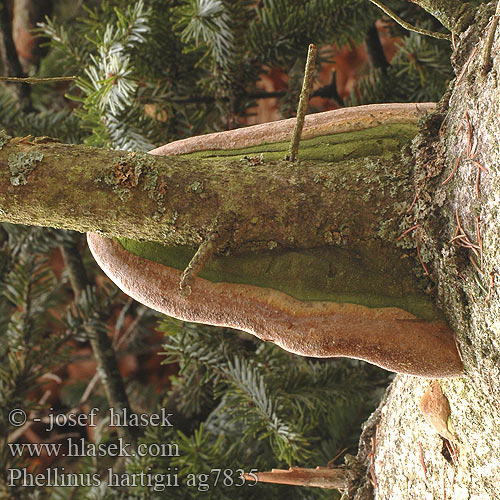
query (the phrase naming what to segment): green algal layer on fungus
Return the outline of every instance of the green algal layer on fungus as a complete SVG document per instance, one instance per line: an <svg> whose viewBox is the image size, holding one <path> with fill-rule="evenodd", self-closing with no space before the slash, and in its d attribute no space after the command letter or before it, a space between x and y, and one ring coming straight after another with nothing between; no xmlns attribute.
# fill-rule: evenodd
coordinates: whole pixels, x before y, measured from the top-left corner
<svg viewBox="0 0 500 500"><path fill-rule="evenodd" d="M260 251L233 256L213 256L205 266L199 276L213 282L237 283L278 290L300 300L307 301L330 301L340 303L353 303L373 308L396 307L412 313L418 318L429 320L442 319L440 311L436 309L431 299L424 292L415 292L415 282L409 271L402 266L380 269L371 252L351 252L344 249L332 247L323 247L299 251L289 250ZM187 247L170 247L154 242L142 242L126 239L119 239L122 246L133 254L178 270L184 270L195 253L194 249Z"/></svg>

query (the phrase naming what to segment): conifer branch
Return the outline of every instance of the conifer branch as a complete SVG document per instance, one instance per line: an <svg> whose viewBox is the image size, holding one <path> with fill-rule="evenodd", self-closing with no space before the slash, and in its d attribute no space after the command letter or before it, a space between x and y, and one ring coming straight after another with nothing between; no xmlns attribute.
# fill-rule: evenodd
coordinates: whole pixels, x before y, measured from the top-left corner
<svg viewBox="0 0 500 500"><path fill-rule="evenodd" d="M387 69L390 65L385 55L380 39L379 33L377 27L375 23L373 23L368 30L365 38L365 42L367 53L370 63L373 68L380 68L383 73L386 75Z"/></svg>
<svg viewBox="0 0 500 500"><path fill-rule="evenodd" d="M325 489L344 489L346 485L349 473L346 469L319 467L315 469L307 468L291 467L287 470L277 469L273 469L269 472L248 473L241 476L251 483L255 481L267 483L284 484L306 487L317 487Z"/></svg>
<svg viewBox="0 0 500 500"><path fill-rule="evenodd" d="M232 238L231 251L281 247L311 247L325 245L324 233L318 230L324 223L324 214L367 205L353 193L341 199L331 199L329 184L313 180L326 168L331 168L331 162L344 160L346 142L338 146L329 139L328 166L324 166L325 159L316 157L313 147L302 160L308 171L302 175L302 183L290 183L290 163L276 160L285 156L294 119L234 131L196 137L159 148L150 154L128 153L81 146L39 142L25 138L14 139L0 148L0 162L6 166L0 173L0 219L6 222L56 227L132 239L143 239L176 245L180 241L196 247L200 242L199 237L222 214L234 213L240 226ZM353 150L349 159L385 155L391 150L397 151L413 132L413 125L431 105L391 104L314 114L306 117L304 132L308 140L316 136L352 132ZM213 159L166 156L170 146L183 146L217 150L257 145L260 136L263 146L255 154L270 151L265 144L275 142L272 176L266 162L255 164L249 169L241 167L248 159L231 156ZM290 210L281 199L300 200L305 188L311 199L311 209L301 202L302 210ZM352 129L362 131L364 140L361 148ZM352 182L356 182L356 169L352 169ZM339 174L329 173L330 183ZM367 224L376 215L367 213ZM382 124L390 129L375 130ZM384 194L380 193L381 203L385 202ZM254 218L265 223L255 225ZM271 192L280 193L280 197L272 196Z"/></svg>
<svg viewBox="0 0 500 500"><path fill-rule="evenodd" d="M438 0L409 0L418 5L434 17L446 28L450 31L456 34L465 30L472 21L477 10L479 1L472 1Z"/></svg>
<svg viewBox="0 0 500 500"><path fill-rule="evenodd" d="M98 329L94 329L89 335L89 339L98 367L98 372L106 394L109 405L116 413L121 413L125 411L130 415L132 412L130 406L123 379L119 371L117 359L113 347L109 338L106 333ZM71 285L76 298L79 297L90 284L84 266L79 250L76 243L61 246L64 261L69 273ZM135 428L126 425L117 427L117 432L119 436L129 443L135 443L137 438L137 432Z"/></svg>
<svg viewBox="0 0 500 500"><path fill-rule="evenodd" d="M230 98L227 96L216 96L207 95L203 96L183 97L168 99L168 103L181 104L194 104L205 103L210 104L221 101L226 103ZM310 98L318 97L334 99L341 107L343 106L342 99L338 94L336 87L335 77L335 73L333 70L331 82L311 92ZM241 98L252 100L282 98L288 94L286 90L267 91L261 90L255 90L257 91L246 93L242 93Z"/></svg>

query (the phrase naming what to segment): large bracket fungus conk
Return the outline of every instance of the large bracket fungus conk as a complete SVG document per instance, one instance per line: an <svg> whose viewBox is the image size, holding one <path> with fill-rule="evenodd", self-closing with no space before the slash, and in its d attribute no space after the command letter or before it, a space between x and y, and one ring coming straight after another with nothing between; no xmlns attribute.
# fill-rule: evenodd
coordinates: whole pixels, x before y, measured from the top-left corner
<svg viewBox="0 0 500 500"><path fill-rule="evenodd" d="M417 285L409 250L397 244L401 220L411 203L411 167L404 171L401 153L404 144L415 135L419 118L434 107L433 103L372 105L307 115L302 137L299 165L293 165L283 160L294 123L292 119L177 141L152 151L155 155L181 155L200 162L200 168L205 169L228 157L237 158L239 167L233 170L240 180L231 182L232 171L216 181L222 185L217 196L219 218L202 237L199 251L188 245L165 246L160 243L106 238L95 233L88 233L87 238L92 254L105 272L125 293L153 309L182 320L240 329L299 355L324 358L342 356L365 360L392 371L431 378L460 376L462 368L452 332L431 299ZM321 215L310 212L301 215L312 196L338 205L338 209ZM176 182L166 179L167 193L164 210L165 220L175 211L177 216L166 230L171 231L190 221L169 204L168 189ZM290 232L279 234L279 228L293 226L286 217L290 216L305 233L294 239ZM259 175L260 190L241 185L244 174ZM266 176L282 185L266 193ZM280 203L284 206L282 214L277 213ZM199 202L208 203L208 195ZM314 217L324 217L320 224ZM259 242L255 234L264 235Z"/></svg>

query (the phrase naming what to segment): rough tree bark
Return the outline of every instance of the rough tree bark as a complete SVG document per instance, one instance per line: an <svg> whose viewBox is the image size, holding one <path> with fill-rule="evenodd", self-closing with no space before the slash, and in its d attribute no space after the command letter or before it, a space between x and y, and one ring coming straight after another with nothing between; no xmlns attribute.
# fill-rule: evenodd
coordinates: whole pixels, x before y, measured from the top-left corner
<svg viewBox="0 0 500 500"><path fill-rule="evenodd" d="M496 498L500 479L500 434L498 427L500 376L499 351L500 315L500 147L500 102L498 98L499 34L491 29L496 5L446 0L415 0L453 32L456 46L453 58L457 76L435 112L425 122L417 139L412 142L412 161L394 156L400 142L388 146L387 136L377 138L390 153L373 178L370 169L344 169L340 180L321 159L303 160L300 172L273 159L274 176L266 175L269 164L261 165L250 151L247 159L218 159L209 166L206 159L163 159L165 171L178 176L176 196L165 197L171 184L162 185L151 171L159 160L133 159L117 153L73 149L55 144L6 143L1 152L0 204L4 220L61 226L72 220L70 227L112 234L118 226L118 234L134 238L144 236L174 244L199 243L209 226L221 216L220 205L229 200L213 196L212 181L230 186L233 194L248 177L256 218L248 213L236 229L233 244L235 251L262 251L271 247L296 248L343 243L342 218L334 215L338 209L330 180L352 188L356 194L349 202L355 208L371 184L394 191L394 199L374 188L366 200L384 203L384 220L392 220L388 228L376 225L366 207L356 220L363 229L356 237L372 234L374 230L394 243L402 230L415 226L413 233L430 274L429 287L433 286L448 321L456 334L465 366L464 377L440 383L451 405L450 429L458 443L458 455L451 464L442 452L442 440L420 415L419 403L430 381L408 376L397 376L381 406L367 424L357 458L349 462L357 473L350 487L349 497L358 499L435 498ZM68 181L86 192L82 197L65 188L53 170L52 185L36 177L41 165L49 166L66 161ZM120 222L130 217L135 222L134 203L143 204L151 216L141 229L124 228ZM283 211L283 203L276 202L278 192L286 200L303 199L307 211L307 193L313 195L306 219L300 219L298 207ZM143 178L155 188L153 197L133 189L138 171L151 173ZM51 190L51 196L45 200L52 212L50 222L40 211L39 200ZM196 200L203 210L194 209L192 225L185 217L190 204ZM261 211L262 203L275 212L266 225ZM39 154L14 157L10 171L7 158L32 149ZM88 177L77 165L89 165ZM329 214L325 225L317 213ZM244 214L245 204L239 204L236 212ZM165 220L163 231L158 229L158 220ZM366 189L361 194L358 184L366 182ZM236 178L228 178L228 172L239 172ZM99 211L101 202L109 210ZM73 212L81 216L77 223ZM351 222L350 231L358 230Z"/></svg>
<svg viewBox="0 0 500 500"><path fill-rule="evenodd" d="M418 405L431 382L414 377L397 376L379 409L367 423L360 447L357 464L362 466L361 481L354 481L348 497L359 499L496 499L500 482L500 434L498 430L500 377L499 352L500 316L500 127L498 90L499 60L499 35L493 15L497 7L496 2L475 8L470 2L417 1L455 32L455 49L452 61L457 75L440 103L437 113L426 121L419 137L413 144L416 166L414 178L418 197L413 213L423 245L431 258L430 273L449 323L456 332L465 367L465 375L459 379L439 381L452 409L448 425L457 442L458 454L454 464L444 449L443 441L424 419ZM453 10L446 16L446 8Z"/></svg>

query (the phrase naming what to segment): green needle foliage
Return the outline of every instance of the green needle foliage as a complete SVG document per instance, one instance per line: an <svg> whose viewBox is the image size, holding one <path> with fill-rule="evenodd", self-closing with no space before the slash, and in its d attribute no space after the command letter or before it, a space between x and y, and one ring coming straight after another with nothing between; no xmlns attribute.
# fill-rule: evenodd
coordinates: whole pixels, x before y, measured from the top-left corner
<svg viewBox="0 0 500 500"><path fill-rule="evenodd" d="M449 63L451 52L448 42L436 41L426 38L414 33L410 33L403 38L398 51L391 64L385 71L379 68L371 68L368 74L361 79L357 88L346 102L347 105L356 105L370 103L395 102L429 102L436 101L444 92L448 83L453 77L453 72Z"/></svg>
<svg viewBox="0 0 500 500"><path fill-rule="evenodd" d="M243 486L239 477L241 470L324 466L344 448L355 454L361 424L375 406L388 379L385 372L357 361L315 360L295 356L239 332L184 323L161 317L121 295L113 285L102 286L102 278L78 235L61 231L5 225L0 232L0 494L2 498L98 499L213 498L335 498L335 492L271 485ZM65 142L141 151L181 138L240 126L255 104L260 76L277 67L289 77L288 87L279 104L284 118L294 114L308 45L315 42L320 51L316 69L335 58L336 51L345 44L369 43L368 33L377 18L390 22L367 0L149 0L55 1L55 17L46 19L37 30L48 51L31 76L76 76L74 83L32 86L32 113L20 113L13 92L6 86L0 86L0 126L12 135L52 136ZM12 457L7 448L9 440L21 441L7 421L9 409L21 408L29 412L48 408L43 397L47 375L62 374L76 346L85 346L97 331L125 339L115 344L119 355L164 351L165 361L178 368L168 387L156 388L139 378L126 381L131 407L139 413L155 413L166 407L173 415L174 426L146 426L138 441L153 451L162 444L170 445L169 453L152 453L123 460L108 456L65 459L60 455L54 463L76 473L99 474L103 481L78 487L17 488L7 487L8 469L29 462L28 457ZM401 40L396 56L385 67L369 66L346 104L438 100L452 75L449 62L450 48L445 42L406 33L394 24L391 29ZM92 283L75 299L71 289L69 269L57 267L61 247L76 247L83 253L83 265ZM80 407L88 380L67 385L51 403L62 413ZM387 4L407 21L436 31L440 27L408 2L391 1ZM147 473L158 482L107 485L106 472L109 466L131 476ZM99 384L91 392L86 408L97 407L104 416L109 405ZM104 419L94 431L94 443L114 443L117 438ZM155 326L165 337L164 346L152 344ZM338 100L332 87L328 95Z"/></svg>
<svg viewBox="0 0 500 500"><path fill-rule="evenodd" d="M173 427L150 427L143 439L144 444L174 443L179 447L178 456L156 457L146 462L156 471L176 470L180 483L186 485L190 475L208 474L213 468L269 470L296 464L307 467L325 464L343 448L355 449L360 425L370 412L385 382L385 376L381 370L355 361L310 360L292 355L273 345L257 343L250 336L234 331L190 324L164 318L158 328L167 334L164 350L167 362L179 362L179 375L162 405L167 406L174 397L177 401L177 425ZM328 498L324 492L259 484L259 495L270 498L285 491L290 498ZM211 498L247 498L252 494L247 487L213 487L215 472L211 476ZM191 498L188 487L170 490L174 498ZM129 472L140 470L146 461L139 459L129 464Z"/></svg>

